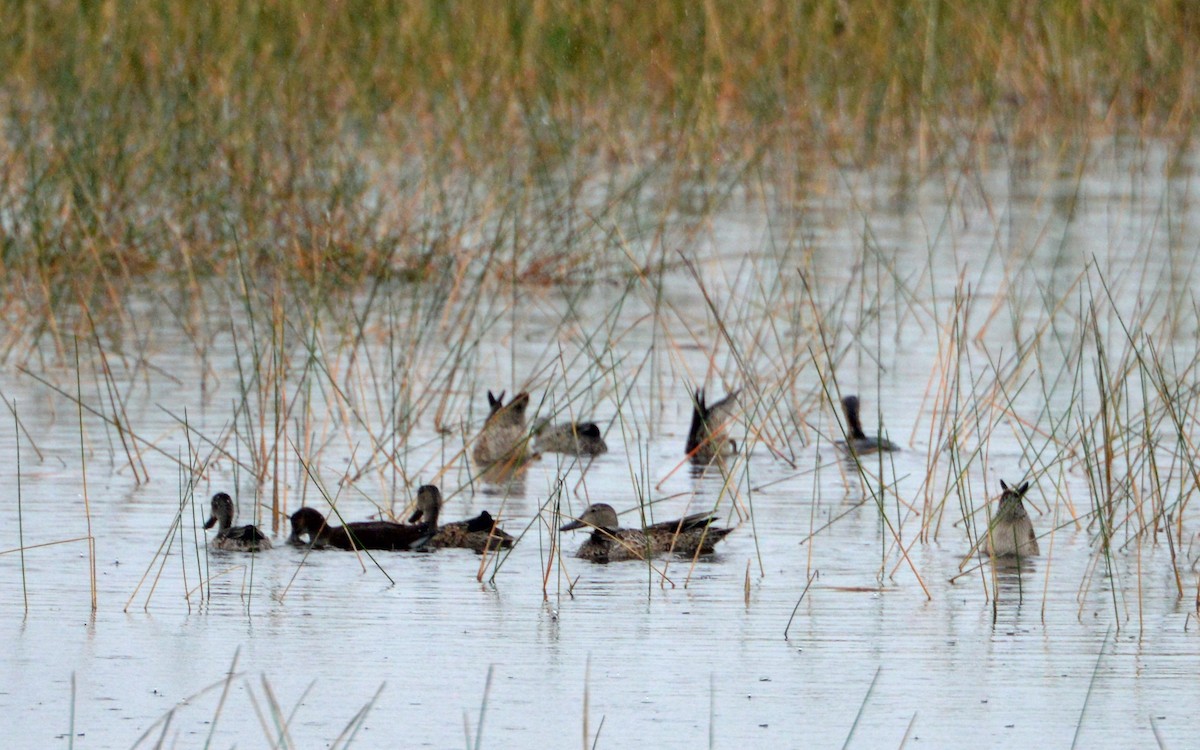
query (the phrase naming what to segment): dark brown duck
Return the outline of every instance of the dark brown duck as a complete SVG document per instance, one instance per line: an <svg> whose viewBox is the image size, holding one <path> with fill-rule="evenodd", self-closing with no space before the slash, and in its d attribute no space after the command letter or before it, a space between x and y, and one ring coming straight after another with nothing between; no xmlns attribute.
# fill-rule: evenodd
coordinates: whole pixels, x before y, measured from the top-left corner
<svg viewBox="0 0 1200 750"><path fill-rule="evenodd" d="M252 552L272 549L272 544L269 538L253 525L233 527L232 523L235 513L233 500L227 493L219 492L211 498L211 514L204 527L210 530L214 525L218 525L218 532L212 543L215 548L228 551L248 551Z"/></svg>
<svg viewBox="0 0 1200 750"><path fill-rule="evenodd" d="M291 515L292 532L288 541L293 544L308 544L314 547L333 547L345 550L361 549L380 550L409 550L422 548L432 535L427 524L412 525L381 521L354 522L341 526L331 526L320 512L310 507L303 507ZM307 542L302 538L308 536Z"/></svg>

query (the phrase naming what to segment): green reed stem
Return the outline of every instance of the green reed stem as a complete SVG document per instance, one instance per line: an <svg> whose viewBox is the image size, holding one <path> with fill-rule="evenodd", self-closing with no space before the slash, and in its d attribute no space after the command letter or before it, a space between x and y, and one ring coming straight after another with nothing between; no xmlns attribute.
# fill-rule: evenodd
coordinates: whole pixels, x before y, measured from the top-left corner
<svg viewBox="0 0 1200 750"><path fill-rule="evenodd" d="M1096 658L1083 705L1081 706L1079 718L1076 725L1071 747L1073 750L1078 744L1079 739L1083 726L1083 722L1089 702L1097 681L1100 666L1114 626L1110 625L1107 630Z"/></svg>
<svg viewBox="0 0 1200 750"><path fill-rule="evenodd" d="M843 744L843 750L849 747L855 731L876 685L882 669L882 665L877 667L872 680L859 707L846 739Z"/></svg>

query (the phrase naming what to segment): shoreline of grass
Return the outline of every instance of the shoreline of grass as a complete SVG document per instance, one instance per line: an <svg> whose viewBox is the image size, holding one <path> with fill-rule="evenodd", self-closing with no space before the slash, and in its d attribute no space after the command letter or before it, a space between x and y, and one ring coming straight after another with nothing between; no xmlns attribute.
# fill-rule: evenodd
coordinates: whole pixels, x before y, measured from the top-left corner
<svg viewBox="0 0 1200 750"><path fill-rule="evenodd" d="M1025 7L996 2L962 9L938 1L899 0L880 12L836 2L756 7L607 3L556 5L363 1L317 7L296 0L211 7L133 0L123 4L49 10L32 3L6 15L10 32L0 44L0 152L7 167L0 173L0 270L23 280L49 300L95 301L130 280L167 271L184 284L244 267L310 283L331 275L338 284L392 274L421 279L439 259L469 245L478 257L533 239L527 273L557 282L570 276L581 255L617 247L604 237L610 212L710 210L739 186L789 186L799 172L896 159L913 163L915 174L981 167L988 157L973 143L1053 150L1099 137L1162 139L1175 154L1189 151L1196 118L1194 59L1200 56L1200 10L1163 0L1138 4L1099 1L1082 10L1066 0ZM80 288L79 277L104 280Z"/></svg>

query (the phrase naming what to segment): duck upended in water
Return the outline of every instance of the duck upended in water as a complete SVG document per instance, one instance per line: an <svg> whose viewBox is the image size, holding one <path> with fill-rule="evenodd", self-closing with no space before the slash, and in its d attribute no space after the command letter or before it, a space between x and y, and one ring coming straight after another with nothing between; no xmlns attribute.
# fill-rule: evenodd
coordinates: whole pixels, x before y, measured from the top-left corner
<svg viewBox="0 0 1200 750"><path fill-rule="evenodd" d="M593 456L606 453L608 449L599 426L592 422L569 423L550 425L548 420L543 420L534 427L535 441L535 451L542 453L561 453L570 455Z"/></svg>
<svg viewBox="0 0 1200 750"><path fill-rule="evenodd" d="M504 390L496 398L489 389L487 394L490 412L481 431L475 438L472 455L477 465L485 469L494 466L512 471L522 467L530 457L528 453L528 438L525 415L529 400L528 393L522 392L513 397L508 404L503 404Z"/></svg>
<svg viewBox="0 0 1200 750"><path fill-rule="evenodd" d="M232 499L227 493L219 492L211 498L211 515L204 525L204 529L211 529L214 525L218 525L218 532L212 543L214 548L230 551L259 551L272 549L272 544L269 538L253 525L231 527L234 516L234 504Z"/></svg>
<svg viewBox="0 0 1200 750"><path fill-rule="evenodd" d="M740 391L735 390L724 398L711 405L706 405L704 389L697 389L693 395L693 409L692 420L687 439L686 451L693 463L706 464L715 459L735 455L737 450L736 443L726 435L726 428L737 405L737 397Z"/></svg>
<svg viewBox="0 0 1200 750"><path fill-rule="evenodd" d="M1019 559L1039 555L1039 548L1031 520L1023 505L1022 499L1029 488L1028 481L1012 489L1001 479L1002 494L999 499L999 507L994 516L987 535L987 550L990 557L995 558L1015 557Z"/></svg>
<svg viewBox="0 0 1200 750"><path fill-rule="evenodd" d="M424 485L418 489L416 509L409 519L410 523L421 522L432 534L427 544L433 548L467 548L481 553L485 551L512 547L514 538L496 526L496 522L486 510L474 518L438 526L438 518L441 502L441 494L439 488L433 485Z"/></svg>
<svg viewBox="0 0 1200 750"><path fill-rule="evenodd" d="M835 445L849 455L866 455L878 452L891 452L900 450L897 446L885 437L871 437L865 434L862 425L859 412L860 405L858 397L854 395L848 395L842 398L842 406L847 428L846 441L836 441Z"/></svg>
<svg viewBox="0 0 1200 750"><path fill-rule="evenodd" d="M601 563L644 559L667 553L672 553L687 557L712 554L717 543L733 530L712 526L715 517L709 513L698 513L683 518L651 525L644 529L620 528L616 512L609 504L599 503L589 506L579 518L562 526L560 532L587 527L593 528L590 537L576 552L575 557Z"/></svg>
<svg viewBox="0 0 1200 750"><path fill-rule="evenodd" d="M422 548L433 534L426 524L412 525L381 521L354 522L341 526L331 526L320 512L310 507L302 507L291 515L292 532L288 543L304 545L303 535L309 535L308 544L314 547L325 547L330 546L345 550L363 549L380 550L413 550Z"/></svg>

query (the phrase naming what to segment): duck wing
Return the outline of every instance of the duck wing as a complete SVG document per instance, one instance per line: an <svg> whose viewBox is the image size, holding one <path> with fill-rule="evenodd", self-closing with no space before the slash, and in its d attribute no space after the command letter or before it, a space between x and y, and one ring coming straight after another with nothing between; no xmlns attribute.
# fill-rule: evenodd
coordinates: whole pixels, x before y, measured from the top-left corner
<svg viewBox="0 0 1200 750"><path fill-rule="evenodd" d="M513 537L495 526L495 521L488 512L484 511L478 516L474 518L442 525L429 542L433 547L447 547L471 549L477 552L482 552L486 549L492 550L511 547L515 541Z"/></svg>
<svg viewBox="0 0 1200 750"><path fill-rule="evenodd" d="M661 534L666 533L671 534L705 527L716 520L715 516L707 511L686 516L682 518L653 524L647 527L648 532Z"/></svg>
<svg viewBox="0 0 1200 750"><path fill-rule="evenodd" d="M264 550L271 549L272 544L269 538L253 525L229 528L219 533L216 538L216 542L219 548L253 550Z"/></svg>

